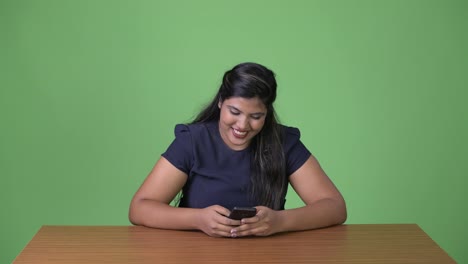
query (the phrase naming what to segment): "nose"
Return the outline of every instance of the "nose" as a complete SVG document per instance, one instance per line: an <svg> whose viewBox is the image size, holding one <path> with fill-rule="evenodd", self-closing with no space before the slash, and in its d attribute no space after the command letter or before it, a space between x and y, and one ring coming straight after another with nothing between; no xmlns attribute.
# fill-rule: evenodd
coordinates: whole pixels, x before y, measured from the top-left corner
<svg viewBox="0 0 468 264"><path fill-rule="evenodd" d="M240 117L237 122L237 125L240 130L247 130L249 126L248 118L244 117Z"/></svg>

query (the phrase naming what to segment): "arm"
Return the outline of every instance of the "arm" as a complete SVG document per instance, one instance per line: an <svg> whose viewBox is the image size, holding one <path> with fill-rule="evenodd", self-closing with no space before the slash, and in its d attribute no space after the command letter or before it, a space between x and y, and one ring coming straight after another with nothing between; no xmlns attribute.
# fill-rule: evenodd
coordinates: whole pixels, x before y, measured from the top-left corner
<svg viewBox="0 0 468 264"><path fill-rule="evenodd" d="M319 164L315 157L311 156L304 165L290 176L290 181L291 185L306 205L304 207L277 212L280 219L280 231L291 231L298 230L313 229L335 225L345 223L347 214L345 202L341 194L323 170Z"/></svg>
<svg viewBox="0 0 468 264"><path fill-rule="evenodd" d="M347 217L345 201L340 193L322 169L315 158L312 155L299 169L290 176L290 183L296 192L306 205L299 208L279 211L275 211L263 206L257 207L258 212L255 217L243 220L243 225L230 231L237 236L250 235L268 235L279 232L303 230L313 229L335 225L344 223Z"/></svg>
<svg viewBox="0 0 468 264"><path fill-rule="evenodd" d="M230 236L229 232L232 225L239 224L239 221L229 219L224 216L229 214L229 210L220 206L211 206L203 209L181 208L170 206L169 204L183 187L187 180L187 175L175 167L162 156L134 196L130 204L129 217L130 222L136 225L141 225L155 228L187 230L192 229L199 229L212 236Z"/></svg>

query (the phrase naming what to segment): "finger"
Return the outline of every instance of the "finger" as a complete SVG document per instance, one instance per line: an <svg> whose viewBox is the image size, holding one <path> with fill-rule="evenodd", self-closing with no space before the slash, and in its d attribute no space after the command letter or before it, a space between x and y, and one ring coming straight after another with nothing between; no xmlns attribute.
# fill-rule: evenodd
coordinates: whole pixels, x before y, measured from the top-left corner
<svg viewBox="0 0 468 264"><path fill-rule="evenodd" d="M231 235L234 233L237 237L250 236L264 236L266 235L267 227L262 225L263 226L249 226L248 228L244 229L235 229L238 230L233 232L231 229ZM241 227L243 227L243 228L247 227L247 225Z"/></svg>
<svg viewBox="0 0 468 264"><path fill-rule="evenodd" d="M219 230L215 232L216 236L219 237L233 237L230 231L223 231Z"/></svg>
<svg viewBox="0 0 468 264"><path fill-rule="evenodd" d="M256 216L248 218L245 218L241 219L241 224L251 224L256 223L260 221L260 218L257 214Z"/></svg>
<svg viewBox="0 0 468 264"><path fill-rule="evenodd" d="M233 227L232 226L220 225L214 231L218 236L227 237L236 237L237 235L237 233L235 232L231 232Z"/></svg>
<svg viewBox="0 0 468 264"><path fill-rule="evenodd" d="M229 217L230 212L227 208L217 205L215 207L214 205L214 210L218 213L222 215L227 217L228 215Z"/></svg>
<svg viewBox="0 0 468 264"><path fill-rule="evenodd" d="M231 237L231 230L233 227L234 226L230 226L219 223L216 220L210 223L209 223L203 231L210 236L215 237Z"/></svg>
<svg viewBox="0 0 468 264"><path fill-rule="evenodd" d="M214 225L211 230L216 230L216 232L224 233L223 234L223 236L230 236L230 233L233 227L235 227L240 226L241 222L240 220L234 220L227 217L221 215L217 215L215 219L214 218L215 223L213 223Z"/></svg>
<svg viewBox="0 0 468 264"><path fill-rule="evenodd" d="M230 229L231 234L234 233L239 235L240 236L251 235L253 230L258 227L258 224L242 224L242 225L235 227L231 227L231 231Z"/></svg>
<svg viewBox="0 0 468 264"><path fill-rule="evenodd" d="M238 226L241 225L241 220L237 220L231 219L227 217L221 215L215 220L219 223L223 225L228 227L230 231L230 229L234 226Z"/></svg>
<svg viewBox="0 0 468 264"><path fill-rule="evenodd" d="M262 210L262 207L256 207L257 209L257 213L254 217L246 218L241 219L241 223L244 224L250 224L258 222L263 219L268 212L266 210Z"/></svg>
<svg viewBox="0 0 468 264"><path fill-rule="evenodd" d="M256 216L259 216L261 218L267 214L268 214L268 213L270 209L266 207L260 206L258 206L257 208L256 206L257 212Z"/></svg>

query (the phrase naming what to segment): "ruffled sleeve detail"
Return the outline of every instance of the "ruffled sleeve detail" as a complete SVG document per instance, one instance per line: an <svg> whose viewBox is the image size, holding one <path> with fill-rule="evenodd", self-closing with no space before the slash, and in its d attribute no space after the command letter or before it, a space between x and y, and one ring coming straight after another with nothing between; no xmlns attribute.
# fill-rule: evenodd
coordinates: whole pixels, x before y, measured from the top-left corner
<svg viewBox="0 0 468 264"><path fill-rule="evenodd" d="M180 170L184 172L188 175L193 165L193 150L192 137L191 132L189 126L182 124L176 125L174 130L175 138L174 140L168 148L162 155L164 157L173 165Z"/></svg>
<svg viewBox="0 0 468 264"><path fill-rule="evenodd" d="M301 134L299 129L294 127L288 127L284 126L284 148L286 159L286 171L288 178L292 174L304 164L311 155L310 151L304 146L300 139Z"/></svg>

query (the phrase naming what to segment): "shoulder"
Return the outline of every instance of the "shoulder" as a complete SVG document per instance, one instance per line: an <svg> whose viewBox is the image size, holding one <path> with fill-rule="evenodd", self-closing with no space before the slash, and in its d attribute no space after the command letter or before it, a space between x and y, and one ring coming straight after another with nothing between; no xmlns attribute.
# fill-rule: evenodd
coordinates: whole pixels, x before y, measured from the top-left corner
<svg viewBox="0 0 468 264"><path fill-rule="evenodd" d="M210 124L208 123L196 123L192 124L177 124L174 129L174 133L176 137L182 136L186 136L196 134L194 135L199 134L205 132L209 130Z"/></svg>
<svg viewBox="0 0 468 264"><path fill-rule="evenodd" d="M310 152L300 140L301 134L299 129L294 127L282 126L283 136L283 146L286 158L287 171L287 175L291 175L293 173L304 164L311 154Z"/></svg>
<svg viewBox="0 0 468 264"><path fill-rule="evenodd" d="M282 130L285 135L296 136L300 136L300 132L299 128L284 125L280 125L280 126Z"/></svg>
<svg viewBox="0 0 468 264"><path fill-rule="evenodd" d="M299 141L301 136L301 133L299 129L295 127L286 126L284 125L280 125L283 139L283 141L285 145L292 144Z"/></svg>
<svg viewBox="0 0 468 264"><path fill-rule="evenodd" d="M198 148L213 144L215 143L216 139L216 134L217 124L212 122L208 122L204 123L184 124L177 124L175 127L174 132L176 140L184 142L186 144L191 144L194 148Z"/></svg>

